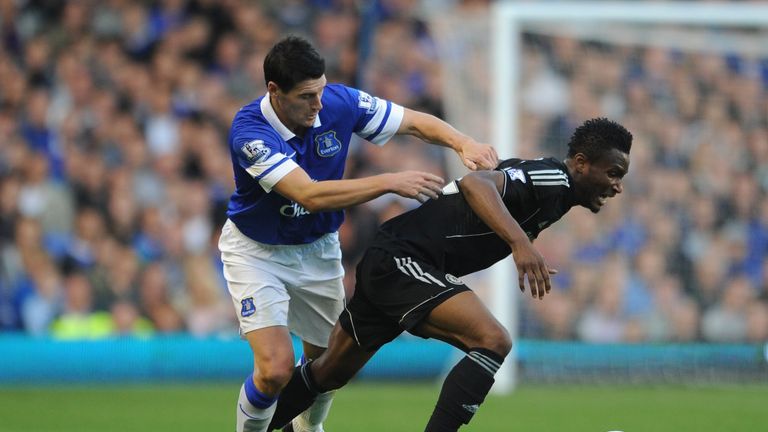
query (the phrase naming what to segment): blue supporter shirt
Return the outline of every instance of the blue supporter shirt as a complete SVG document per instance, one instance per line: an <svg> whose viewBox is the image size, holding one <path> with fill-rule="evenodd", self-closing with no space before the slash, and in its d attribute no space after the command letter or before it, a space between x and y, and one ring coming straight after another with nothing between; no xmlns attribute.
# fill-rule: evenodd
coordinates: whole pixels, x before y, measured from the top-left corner
<svg viewBox="0 0 768 432"><path fill-rule="evenodd" d="M268 244L304 244L312 242L325 234L337 231L344 219L343 210L313 213L271 190L283 177L297 167L303 168L314 181L342 179L352 133L377 145L383 145L396 133L402 121L404 110L401 106L372 96L362 91L337 84L325 86L321 101L323 106L312 128L308 129L304 137L298 137L280 122L266 95L245 106L235 115L230 132L229 143L234 171L236 188L229 202L227 214L241 232L256 241Z"/></svg>

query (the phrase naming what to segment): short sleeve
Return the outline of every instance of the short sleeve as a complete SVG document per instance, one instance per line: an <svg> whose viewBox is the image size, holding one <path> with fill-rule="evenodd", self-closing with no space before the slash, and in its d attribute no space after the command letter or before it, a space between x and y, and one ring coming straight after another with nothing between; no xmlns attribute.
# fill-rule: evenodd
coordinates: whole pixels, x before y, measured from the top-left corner
<svg viewBox="0 0 768 432"><path fill-rule="evenodd" d="M354 105L355 123L354 133L363 138L377 145L382 145L389 141L396 133L402 122L404 111L403 107L391 102L371 95L363 91L347 87L344 87L348 94L349 98Z"/></svg>
<svg viewBox="0 0 768 432"><path fill-rule="evenodd" d="M508 207L511 205L515 205L519 206L526 198L530 196L530 185L525 173L522 169L516 168L501 168L500 170L504 175L504 186L502 192L502 200Z"/></svg>
<svg viewBox="0 0 768 432"><path fill-rule="evenodd" d="M233 141L233 151L236 156L237 163L256 180L267 193L271 192L272 188L286 175L298 166L295 161L290 158L294 155L288 155L281 151L280 145L266 137L248 136L250 137L236 137Z"/></svg>

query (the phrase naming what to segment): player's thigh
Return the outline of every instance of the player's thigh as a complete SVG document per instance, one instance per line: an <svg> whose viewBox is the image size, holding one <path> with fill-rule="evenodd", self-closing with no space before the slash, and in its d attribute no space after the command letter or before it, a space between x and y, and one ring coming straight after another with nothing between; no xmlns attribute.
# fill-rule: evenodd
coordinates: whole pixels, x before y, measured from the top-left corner
<svg viewBox="0 0 768 432"><path fill-rule="evenodd" d="M506 330L491 313L476 294L471 291L464 291L453 296L444 301L431 310L427 316L413 329L413 333L423 337L429 337L445 341L463 350L482 347L504 355L510 350L511 346L510 336Z"/></svg>
<svg viewBox="0 0 768 432"><path fill-rule="evenodd" d="M311 351L310 357L328 346L328 340L330 333L344 306L344 290L341 277L336 279L310 285L289 288L290 302L288 314L288 326L291 331L300 338Z"/></svg>
<svg viewBox="0 0 768 432"><path fill-rule="evenodd" d="M357 268L357 282L355 293L340 318L341 324L358 342L364 348L370 350L376 349L395 338L403 331L412 331L437 305L460 292L470 290L460 280L443 272L427 263L408 256L401 251L378 249L368 249Z"/></svg>
<svg viewBox="0 0 768 432"><path fill-rule="evenodd" d="M245 335L252 331L275 326L287 326L288 318L289 297L284 282L286 270L270 260L271 252L255 243L244 240L236 232L224 230L219 243L225 279L239 321L241 334Z"/></svg>
<svg viewBox="0 0 768 432"><path fill-rule="evenodd" d="M324 237L302 252L297 258L301 265L294 278L289 279L287 287L290 298L290 304L288 316L288 325L291 331L304 341L309 351L310 357L314 357L327 346L330 333L344 306L345 293L343 283L344 270L341 261L341 251L336 234Z"/></svg>

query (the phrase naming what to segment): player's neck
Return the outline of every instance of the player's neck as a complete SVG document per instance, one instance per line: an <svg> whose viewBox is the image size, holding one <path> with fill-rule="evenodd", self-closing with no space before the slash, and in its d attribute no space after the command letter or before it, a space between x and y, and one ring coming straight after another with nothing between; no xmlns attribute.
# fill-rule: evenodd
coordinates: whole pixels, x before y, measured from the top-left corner
<svg viewBox="0 0 768 432"><path fill-rule="evenodd" d="M308 128L300 124L295 123L291 121L289 117L284 113L279 104L271 94L269 100L273 110L282 124L290 131L298 137L303 138Z"/></svg>
<svg viewBox="0 0 768 432"><path fill-rule="evenodd" d="M575 163L571 158L566 158L563 162L566 166L568 170L569 174L572 178L575 177L576 172Z"/></svg>

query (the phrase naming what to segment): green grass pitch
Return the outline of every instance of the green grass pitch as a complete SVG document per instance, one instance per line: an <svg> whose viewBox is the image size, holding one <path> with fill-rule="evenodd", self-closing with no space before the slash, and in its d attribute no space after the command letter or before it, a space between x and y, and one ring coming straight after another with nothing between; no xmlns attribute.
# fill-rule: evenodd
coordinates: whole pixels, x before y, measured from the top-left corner
<svg viewBox="0 0 768 432"><path fill-rule="evenodd" d="M768 384L743 386L589 386L583 385L561 386L524 386L510 396L489 396L471 424L461 430L481 432L534 431L603 432L619 430L627 432L750 431L762 430L768 422ZM99 386L0 387L0 432L44 432L173 431L188 432L233 431L234 407L239 383L216 384ZM331 415L325 426L328 432L364 431L369 432L422 431L440 388L434 383L400 384L365 381L354 383L338 392Z"/></svg>

